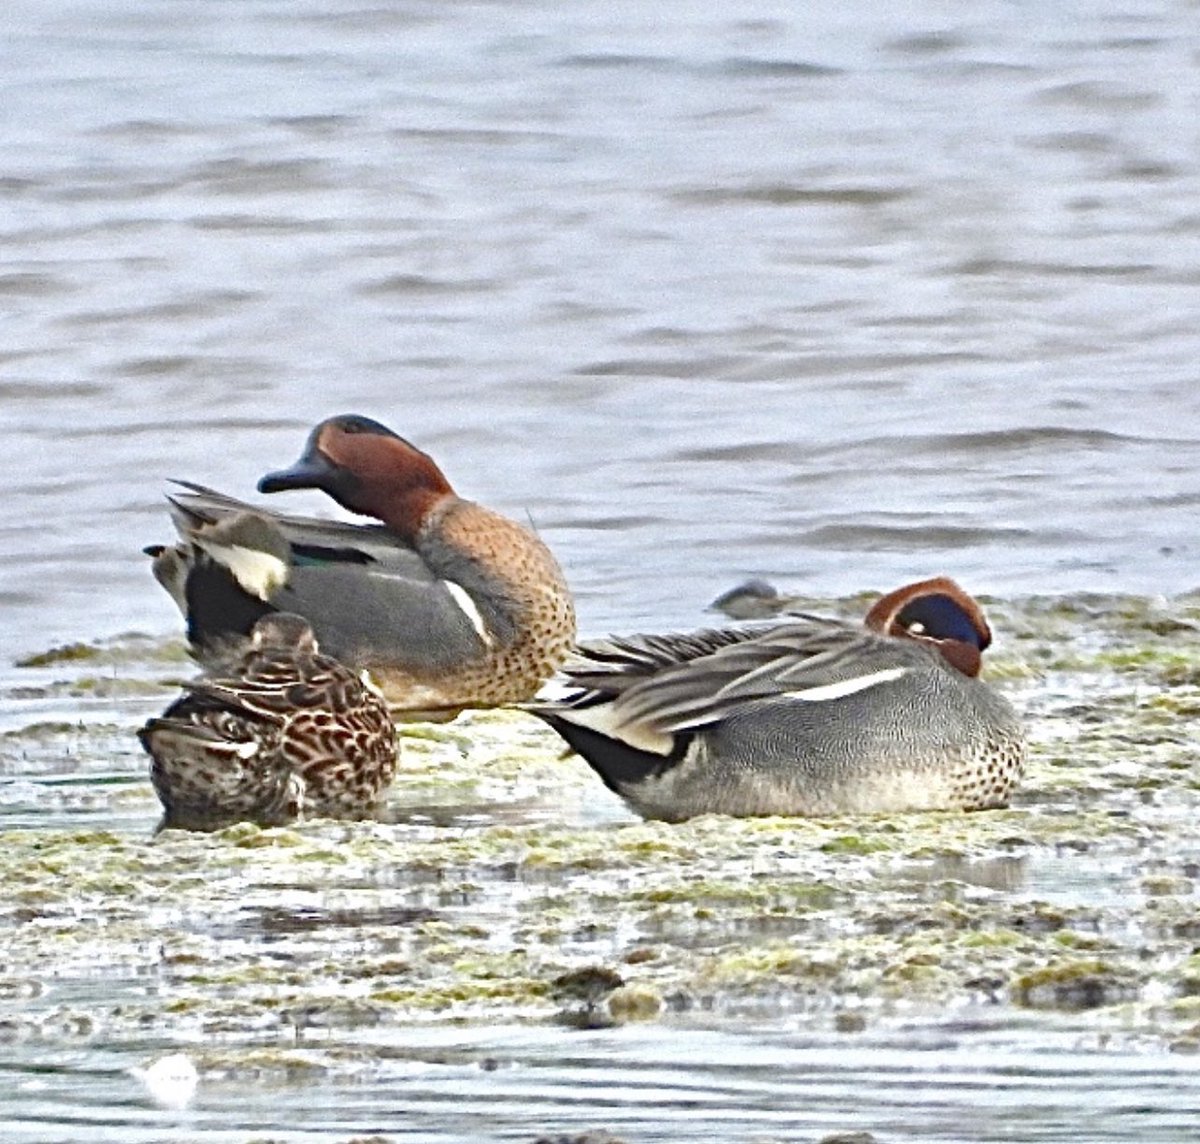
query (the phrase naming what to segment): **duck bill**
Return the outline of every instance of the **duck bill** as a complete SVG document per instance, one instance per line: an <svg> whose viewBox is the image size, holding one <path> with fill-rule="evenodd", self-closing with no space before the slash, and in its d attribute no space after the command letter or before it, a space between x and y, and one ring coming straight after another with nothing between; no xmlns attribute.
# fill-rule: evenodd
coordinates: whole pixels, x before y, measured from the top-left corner
<svg viewBox="0 0 1200 1144"><path fill-rule="evenodd" d="M259 481L257 487L259 492L266 494L295 489L328 489L336 479L337 469L320 451L309 450L292 466L266 474Z"/></svg>

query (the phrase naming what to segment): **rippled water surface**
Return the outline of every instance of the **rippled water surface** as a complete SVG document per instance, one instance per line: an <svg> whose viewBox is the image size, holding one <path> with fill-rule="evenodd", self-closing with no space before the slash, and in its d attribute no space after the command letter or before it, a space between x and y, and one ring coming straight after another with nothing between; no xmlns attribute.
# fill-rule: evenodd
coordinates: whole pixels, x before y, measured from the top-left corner
<svg viewBox="0 0 1200 1144"><path fill-rule="evenodd" d="M12 876L5 925L16 941L40 917L56 950L43 980L32 951L0 967L0 1132L6 1140L501 1139L603 1127L631 1141L810 1139L857 1128L886 1141L1191 1140L1200 1104L1187 1005L1200 980L1185 960L1199 854L1187 719L1200 710L1188 647L1133 664L1089 642L1097 614L1154 615L1138 633L1163 636L1195 586L1200 416L1200 20L1187 1L1052 4L974 3L357 3L334 0L7 0L0 15L0 411L6 508L0 527L0 813L31 856ZM166 700L178 615L150 578L141 546L170 536L161 498L168 478L187 477L248 497L259 474L294 459L312 422L342 410L372 414L433 453L461 493L537 525L576 588L584 633L700 623L708 600L750 574L826 600L942 571L995 598L1070 597L1067 622L1014 605L998 641L1014 692L1036 719L1030 802L1006 830L932 842L968 864L903 892L921 925L1019 933L1004 969L1014 982L1046 960L1021 927L939 914L961 894L1059 911L1080 958L1129 957L1102 1000L1176 1005L1161 1036L1143 1018L972 1007L998 987L963 967L953 989L913 1003L839 976L836 1006L755 985L730 1002L726 964L669 965L660 1020L581 1032L487 1002L454 1020L405 1017L294 1034L299 1060L249 1060L246 1045L278 1045L278 1013L220 1010L240 990L375 996L332 968L361 954L358 931L310 949L209 933L205 902L156 887L154 871L219 866L235 842L148 842L154 808L131 729ZM600 832L639 870L641 829L576 769L557 779L550 746L538 740L539 764L448 789L431 772L400 796L399 840L519 840L536 854L538 831ZM605 854L565 861L564 885L600 919L594 946L565 898L537 904L528 850L471 856L442 874L511 948L536 948L542 907L557 944L546 966L620 961L665 932L664 949L712 940L604 896ZM184 1046L201 1066L199 1096L183 1113L158 1110L126 1070ZM837 909L771 938L803 949L870 933L897 876L885 847L864 876L886 898L843 924ZM236 870L226 903L300 909L354 895L316 853L309 898ZM472 941L463 910L440 903L407 958L433 980ZM1117 841L1089 852L1094 822L1062 824L1092 787L1061 769L1082 759L1102 769ZM428 908L425 891L387 881L377 858L364 863L371 908ZM685 827L644 840L696 879L707 836ZM103 641L102 655L82 668L14 666L57 643ZM70 936L129 900L100 931L116 944L91 977ZM1176 716L1146 727L1141 706L1166 687ZM77 864L96 861L110 880L77 900ZM760 875L791 849L745 838ZM865 1028L837 1026L834 1009L866 997ZM157 953L178 937L185 971L164 979ZM972 878L1017 855L1011 884ZM735 911L731 926L755 949L764 932ZM494 880L505 862L517 869L515 905ZM247 942L246 978L218 980ZM1112 682L1111 705L1071 723ZM1132 877L1145 913L1123 916ZM923 836L894 861L926 862ZM805 871L840 887L841 865ZM277 982L290 957L309 976ZM924 951L895 955L918 976Z"/></svg>
<svg viewBox="0 0 1200 1144"><path fill-rule="evenodd" d="M5 6L0 110L5 134L0 292L8 508L0 584L14 646L174 623L169 604L150 589L138 548L164 535L163 480L185 475L245 496L264 469L292 458L308 425L334 410L372 413L432 452L464 493L533 520L560 554L580 595L584 629L686 620L731 579L758 572L824 592L885 586L918 570L949 568L980 590L1090 588L1156 591L1194 586L1192 533L1200 487L1196 301L1200 270L1195 74L1200 38L1191 4L842 4L800 14L790 5L431 4L14 2Z"/></svg>

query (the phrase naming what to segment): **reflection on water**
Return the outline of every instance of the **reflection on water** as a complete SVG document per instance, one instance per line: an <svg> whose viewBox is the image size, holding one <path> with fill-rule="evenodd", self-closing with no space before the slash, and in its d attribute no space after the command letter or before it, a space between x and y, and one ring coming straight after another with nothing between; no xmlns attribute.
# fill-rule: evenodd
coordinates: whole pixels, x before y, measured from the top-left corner
<svg viewBox="0 0 1200 1144"><path fill-rule="evenodd" d="M419 921L425 921L436 916L432 910L417 908L400 908L396 907L352 910L311 908L289 909L267 906L243 911L235 926L236 931L261 940L272 940L289 935L339 927L352 929L363 926L407 926Z"/></svg>
<svg viewBox="0 0 1200 1144"><path fill-rule="evenodd" d="M1023 856L999 856L981 860L958 855L937 857L927 865L908 872L908 876L935 882L952 882L994 890L1011 891L1026 888L1028 884L1028 860Z"/></svg>

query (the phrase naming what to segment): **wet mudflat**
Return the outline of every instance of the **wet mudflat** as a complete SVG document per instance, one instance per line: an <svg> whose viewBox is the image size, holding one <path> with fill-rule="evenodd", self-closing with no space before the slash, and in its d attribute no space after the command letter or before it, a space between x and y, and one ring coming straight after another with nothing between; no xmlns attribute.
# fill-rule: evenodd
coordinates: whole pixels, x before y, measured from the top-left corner
<svg viewBox="0 0 1200 1144"><path fill-rule="evenodd" d="M171 695L169 680L189 671L176 645L130 637L43 655L3 673L0 808L0 1070L7 1074L0 1110L12 1139L211 1140L527 1140L602 1128L632 1143L713 1139L815 1141L836 1132L871 1132L878 1141L1186 1140L1200 1111L1200 783L1191 724L1200 707L1200 598L1081 597L988 602L1000 639L990 676L1030 718L1033 758L1023 790L1009 811L819 821L701 819L673 826L636 821L548 731L518 712L477 713L451 724L406 726L388 822L152 835L157 809L132 729ZM132 1073L180 1053L197 1076L190 1098ZM861 615L862 599L813 605Z"/></svg>

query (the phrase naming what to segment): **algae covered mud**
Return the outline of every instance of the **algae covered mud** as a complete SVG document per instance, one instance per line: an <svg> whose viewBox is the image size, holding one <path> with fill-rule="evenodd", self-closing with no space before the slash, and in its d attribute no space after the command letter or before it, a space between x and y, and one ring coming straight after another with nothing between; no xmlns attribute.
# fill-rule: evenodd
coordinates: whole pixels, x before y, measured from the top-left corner
<svg viewBox="0 0 1200 1144"><path fill-rule="evenodd" d="M701 819L675 826L638 822L536 721L511 713L474 714L449 725L406 726L388 822L151 836L158 811L132 730L172 694L170 680L190 670L176 646L132 636L103 645L55 649L3 670L0 704L0 927L0 1124L5 1141L530 1141L604 1132L624 1141L812 1141L851 1132L879 1141L1188 1141L1200 1122L1200 773L1194 760L1200 702L1200 599L1078 598L988 602L999 640L990 676L1030 718L1031 771L1009 811L828 821Z"/></svg>

